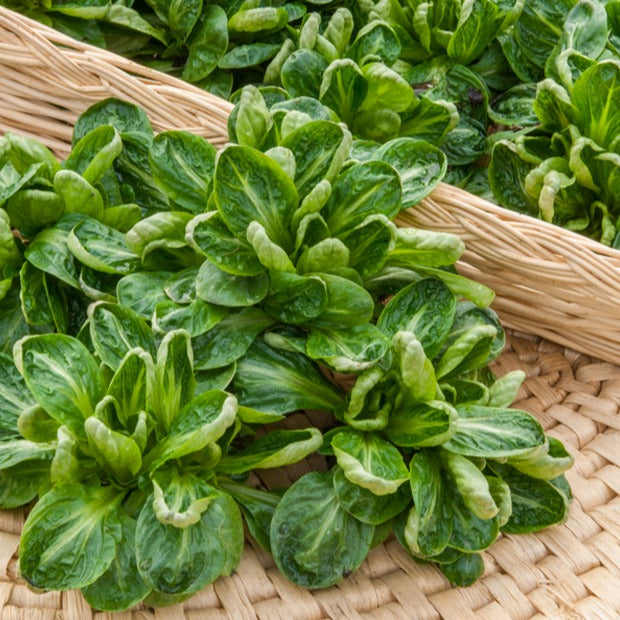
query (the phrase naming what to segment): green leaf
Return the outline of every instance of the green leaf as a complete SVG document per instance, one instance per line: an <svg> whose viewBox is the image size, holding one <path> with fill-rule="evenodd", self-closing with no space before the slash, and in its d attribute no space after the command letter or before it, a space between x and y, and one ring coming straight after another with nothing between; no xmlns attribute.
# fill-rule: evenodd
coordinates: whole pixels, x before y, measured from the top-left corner
<svg viewBox="0 0 620 620"><path fill-rule="evenodd" d="M137 347L128 351L112 378L106 394L113 397L117 406L116 410L120 422L127 428L128 421L140 412L147 410L147 383L154 374L153 360L150 354Z"/></svg>
<svg viewBox="0 0 620 620"><path fill-rule="evenodd" d="M389 341L386 336L372 324L365 324L342 329L315 328L311 329L306 346L307 353L312 359L321 360L339 372L358 372L370 366L378 361L387 353L389 346Z"/></svg>
<svg viewBox="0 0 620 620"><path fill-rule="evenodd" d="M469 586L479 579L484 573L484 563L479 553L461 553L455 562L446 563L442 563L438 566L444 575L453 586L460 587L465 587Z"/></svg>
<svg viewBox="0 0 620 620"><path fill-rule="evenodd" d="M234 125L230 133L237 143L241 145L260 149L273 125L273 118L260 91L252 85L247 85L241 92L241 96L235 110L236 114L229 117L229 125Z"/></svg>
<svg viewBox="0 0 620 620"><path fill-rule="evenodd" d="M414 505L409 513L404 534L405 540L410 550L414 555L423 556L434 556L442 552L448 544L452 534L453 526L451 507L447 500L447 494L438 457L435 451L421 450L414 455L410 463L410 484Z"/></svg>
<svg viewBox="0 0 620 620"><path fill-rule="evenodd" d="M435 398L438 393L438 388L433 364L425 355L422 345L412 332L397 332L392 339L392 348L396 364L400 372L400 380L409 392L409 397L415 401L429 401Z"/></svg>
<svg viewBox="0 0 620 620"><path fill-rule="evenodd" d="M234 275L223 271L208 259L202 263L196 278L196 293L201 300L226 307L242 307L253 306L266 297L270 281L266 272L251 276Z"/></svg>
<svg viewBox="0 0 620 620"><path fill-rule="evenodd" d="M452 406L442 401L432 400L426 403L410 403L404 402L395 408L391 414L385 432L389 439L397 445L405 447L422 447L442 445L452 437L456 426L456 412Z"/></svg>
<svg viewBox="0 0 620 620"><path fill-rule="evenodd" d="M353 43L348 51L348 55L355 59L359 63L363 65L368 56L374 57L379 56L386 65L390 65L398 59L401 51L401 45L398 38L393 30L388 23L378 20L373 20L366 24L359 31Z"/></svg>
<svg viewBox="0 0 620 620"><path fill-rule="evenodd" d="M326 283L318 276L305 276L284 272L270 272L270 292L261 305L268 312L281 321L290 324L301 324L318 316L326 309L328 301Z"/></svg>
<svg viewBox="0 0 620 620"><path fill-rule="evenodd" d="M55 443L37 443L25 439L18 438L14 439L3 440L0 444L0 469L6 469L27 461L36 460L41 460L50 461L53 456L55 449Z"/></svg>
<svg viewBox="0 0 620 620"><path fill-rule="evenodd" d="M182 329L188 332L191 337L195 337L205 333L211 329L229 313L228 309L223 307L210 304L199 299L195 299L187 305L178 304L172 300L168 300L158 303L152 317L152 327L155 332L163 333L178 329Z"/></svg>
<svg viewBox="0 0 620 620"><path fill-rule="evenodd" d="M356 63L348 58L335 60L324 70L319 93L319 101L335 111L339 118L349 125L352 123L356 111L360 108L368 93L368 81Z"/></svg>
<svg viewBox="0 0 620 620"><path fill-rule="evenodd" d="M255 276L262 272L264 268L260 263L252 247L247 243L245 234L239 239L227 228L218 212L210 211L194 218L187 225L186 237L191 246L208 257L211 262L225 272L240 276Z"/></svg>
<svg viewBox="0 0 620 620"><path fill-rule="evenodd" d="M138 568L142 577L149 586L167 595L189 595L199 590L222 574L229 575L239 562L243 546L243 533L241 515L233 500L226 494L221 494L205 482L190 474L180 476L173 470L162 474L153 480L156 492L147 499L139 515L136 531L136 555ZM170 512L170 517L194 510L199 511L186 526L175 526L173 522L166 519L162 522L165 513L159 514L159 504ZM157 546L151 543L157 539Z"/></svg>
<svg viewBox="0 0 620 620"><path fill-rule="evenodd" d="M113 370L117 370L128 351L137 347L154 356L155 350L152 332L144 320L131 310L120 305L103 302L96 302L90 306L88 310L90 334L95 351L102 361Z"/></svg>
<svg viewBox="0 0 620 620"><path fill-rule="evenodd" d="M105 273L124 275L140 268L140 258L129 249L123 234L89 217L77 223L68 235L67 246L78 260L92 269Z"/></svg>
<svg viewBox="0 0 620 620"><path fill-rule="evenodd" d="M499 516L485 520L477 517L466 505L461 494L448 477L448 496L446 500L451 504L453 519L453 525L452 534L449 545L456 550L468 553L481 551L489 547L497 538L499 531Z"/></svg>
<svg viewBox="0 0 620 620"><path fill-rule="evenodd" d="M33 165L42 165L40 171L45 178L51 180L55 174L60 170L60 165L50 150L46 147L38 140L25 136L19 136L8 132L3 135L9 146L8 159L20 175L27 175Z"/></svg>
<svg viewBox="0 0 620 620"><path fill-rule="evenodd" d="M367 162L351 165L334 181L331 195L322 212L330 232L334 235L350 230L364 221L368 215L380 213L391 219L397 214L401 207L401 186L399 176L395 169L383 162Z"/></svg>
<svg viewBox="0 0 620 620"><path fill-rule="evenodd" d="M60 195L53 191L37 189L23 189L14 193L8 199L5 206L12 226L22 231L34 231L52 225L59 220L65 211L65 204L63 199Z"/></svg>
<svg viewBox="0 0 620 620"><path fill-rule="evenodd" d="M455 316L456 306L456 299L453 293L439 280L431 279L424 279L403 288L391 299L382 312L377 322L377 327L388 336L392 336L399 331L411 332L423 346L426 356L430 358L434 357L441 347L450 330Z"/></svg>
<svg viewBox="0 0 620 620"><path fill-rule="evenodd" d="M284 414L301 409L318 409L330 411L338 410L343 404L342 397L336 388L328 382L316 366L305 355L276 349L258 339L249 350L247 354L238 361L236 374L233 385L233 389L241 405L270 413Z"/></svg>
<svg viewBox="0 0 620 620"><path fill-rule="evenodd" d="M293 250L293 241L290 229L290 221L299 201L297 191L290 177L266 155L248 147L230 146L221 153L217 162L214 181L215 200L220 214L225 223L236 236L244 237L250 222L256 221L263 225L271 240L288 252Z"/></svg>
<svg viewBox="0 0 620 620"><path fill-rule="evenodd" d="M128 102L113 98L107 98L93 105L80 115L74 126L72 144L76 145L82 138L92 130L103 125L111 125L120 133L129 131L136 132L141 132L152 135L153 131L145 111L141 108Z"/></svg>
<svg viewBox="0 0 620 620"><path fill-rule="evenodd" d="M272 431L261 437L245 449L225 455L217 466L219 470L228 474L239 474L255 469L275 468L298 462L316 451L322 445L322 436L319 430L314 428L309 428L301 430L280 430Z"/></svg>
<svg viewBox="0 0 620 620"><path fill-rule="evenodd" d="M305 197L323 180L331 181L336 175L341 167L350 147L350 140L343 127L331 121L325 120L313 120L303 125L290 133L281 141L280 145L291 150L295 157L296 167L295 184L300 197Z"/></svg>
<svg viewBox="0 0 620 620"><path fill-rule="evenodd" d="M115 128L110 125L103 125L90 131L74 145L71 152L64 165L65 169L77 172L91 185L97 182L112 166L114 161L120 154L123 147L121 137Z"/></svg>
<svg viewBox="0 0 620 620"><path fill-rule="evenodd" d="M187 41L189 51L186 63L181 78L190 82L196 82L211 74L225 54L228 46L227 16L221 6L208 4L204 8L196 26Z"/></svg>
<svg viewBox="0 0 620 620"><path fill-rule="evenodd" d="M306 588L321 588L330 586L340 581L359 567L369 551L373 536L374 528L355 519L340 506L333 485L333 474L313 472L304 476L289 488L276 508L271 525L271 546L275 561L281 572L294 583Z"/></svg>
<svg viewBox="0 0 620 620"><path fill-rule="evenodd" d="M116 287L116 293L119 303L128 308L144 319L150 319L155 311L156 306L167 299L164 289L165 285L173 275L170 271L160 271L158 272L141 272L129 274L119 280Z"/></svg>
<svg viewBox="0 0 620 620"><path fill-rule="evenodd" d="M168 298L179 304L190 304L196 297L194 284L198 271L198 267L189 267L176 273L170 274L164 285L164 291Z"/></svg>
<svg viewBox="0 0 620 620"><path fill-rule="evenodd" d="M103 199L99 191L85 180L81 175L71 170L62 170L57 172L54 178L54 188L58 194L62 197L65 205L65 213L79 213L90 216L98 220L102 219L104 207Z"/></svg>
<svg viewBox="0 0 620 620"><path fill-rule="evenodd" d="M231 313L223 319L209 331L193 339L194 365L195 370L207 370L226 366L243 356L258 334L275 322L273 318L256 308L246 308L240 311Z"/></svg>
<svg viewBox="0 0 620 620"><path fill-rule="evenodd" d="M37 268L58 278L73 287L79 289L78 273L73 255L67 245L68 231L57 226L45 230L38 234L28 247L25 253L26 259ZM74 220L66 220L62 221L76 223Z"/></svg>
<svg viewBox="0 0 620 620"><path fill-rule="evenodd" d="M393 248L397 229L388 218L381 214L368 216L362 223L341 237L342 241L349 251L349 265L357 270L362 277L374 274L382 268Z"/></svg>
<svg viewBox="0 0 620 620"><path fill-rule="evenodd" d="M144 458L144 469L153 471L171 459L176 459L201 450L221 437L229 426L234 423L237 409L237 401L235 397L220 390L211 390L200 394L193 399L172 419L167 436L154 447Z"/></svg>
<svg viewBox="0 0 620 620"><path fill-rule="evenodd" d="M253 43L238 46L229 50L218 62L217 66L222 69L238 69L252 67L272 58L276 55L280 48L280 44L260 43Z"/></svg>
<svg viewBox="0 0 620 620"><path fill-rule="evenodd" d="M298 49L291 54L284 63L281 70L280 77L285 90L293 97L307 96L318 100L324 73L328 66L328 61L320 54L314 50L306 49Z"/></svg>
<svg viewBox="0 0 620 620"><path fill-rule="evenodd" d="M135 550L136 520L131 518L123 512L120 512L122 537L122 541L117 547L115 557L109 568L93 583L82 589L82 593L89 605L99 610L108 611L122 611L139 603L150 592L150 586L145 583L138 570Z"/></svg>
<svg viewBox="0 0 620 620"><path fill-rule="evenodd" d="M378 149L373 155L373 159L382 161L392 166L399 174L402 185L402 204L400 208L405 209L415 205L432 192L445 175L447 168L447 160L442 151L425 141L407 137L402 137L388 142Z"/></svg>
<svg viewBox="0 0 620 620"><path fill-rule="evenodd" d="M174 330L165 335L158 349L155 368L155 383L153 391L153 401L151 405L157 421L164 430L168 429L179 412L192 398L196 387L196 383L193 372L193 353L189 334L184 330Z"/></svg>
<svg viewBox="0 0 620 620"><path fill-rule="evenodd" d="M603 148L611 150L618 146L618 135L620 135L620 106L618 102L620 98L620 61L609 61L598 62L585 71L581 75L575 82L572 94L572 102L579 113L579 127L583 135L590 138Z"/></svg>
<svg viewBox="0 0 620 620"><path fill-rule="evenodd" d="M395 493L399 486L409 479L408 472L402 457L396 447L372 433L363 433L353 430L346 430L333 435L331 444L338 463L349 481L371 491L377 495L386 495Z"/></svg>
<svg viewBox="0 0 620 620"><path fill-rule="evenodd" d="M141 452L136 442L131 438L119 432L112 430L96 417L92 416L87 419L84 425L89 447L95 458L103 469L111 473L121 484L129 482L139 471L142 463Z"/></svg>
<svg viewBox="0 0 620 620"><path fill-rule="evenodd" d="M42 497L29 515L23 528L20 544L20 574L33 588L63 590L83 587L92 583L106 571L114 559L116 546L122 535L118 510L123 494L113 487L85 486L78 484L68 484L54 488Z"/></svg>
<svg viewBox="0 0 620 620"><path fill-rule="evenodd" d="M316 319L313 319L312 324L317 327L336 328L344 328L352 326L365 324L371 319L374 307L374 303L371 296L363 287L347 278L325 273L317 274L326 285L327 299L327 306Z"/></svg>
<svg viewBox="0 0 620 620"><path fill-rule="evenodd" d="M259 261L266 269L289 272L295 272L295 267L285 251L278 245L271 240L264 227L255 220L249 224L246 234L248 241L256 253Z"/></svg>
<svg viewBox="0 0 620 620"><path fill-rule="evenodd" d="M153 141L149 150L149 160L155 181L158 186L169 198L173 202L183 208L195 213L202 213L206 209L209 196L211 192L211 183L215 166L215 148L202 137L182 131L169 131L158 134Z"/></svg>
<svg viewBox="0 0 620 620"><path fill-rule="evenodd" d="M561 491L550 481L537 479L520 472L509 466L493 463L492 468L510 488L512 504L512 512L506 524L502 527L502 531L509 533L524 533L535 532L562 522L568 517L568 500L565 494Z"/></svg>
<svg viewBox="0 0 620 620"><path fill-rule="evenodd" d="M28 391L26 384L14 364L12 359L7 355L0 353L0 435L3 439L18 436L18 419L23 412L32 408L36 403L33 397Z"/></svg>
<svg viewBox="0 0 620 620"><path fill-rule="evenodd" d="M20 463L12 468L0 470L0 508L5 509L16 508L27 504L49 486L49 462L42 460L34 460Z"/></svg>
<svg viewBox="0 0 620 620"><path fill-rule="evenodd" d="M544 433L539 423L528 413L514 409L507 409L474 405L461 405L457 407L458 417L453 426L454 433L444 447L452 452L472 457L493 458L500 458L517 456L545 443Z"/></svg>
<svg viewBox="0 0 620 620"><path fill-rule="evenodd" d="M274 511L281 497L277 493L260 490L228 480L218 479L219 487L230 494L241 508L251 535L267 550L271 552L269 537L270 526Z"/></svg>
<svg viewBox="0 0 620 620"><path fill-rule="evenodd" d="M553 480L562 474L573 465L574 459L565 449L562 443L558 440L548 436L547 443L542 446L522 455L510 458L507 463L522 473L532 477L547 480Z"/></svg>
<svg viewBox="0 0 620 620"><path fill-rule="evenodd" d="M440 454L442 464L452 477L458 490L461 495L466 506L480 519L490 519L498 515L499 509L495 502L490 490L488 480L476 465L469 459L460 455L444 450Z"/></svg>
<svg viewBox="0 0 620 620"><path fill-rule="evenodd" d="M466 247L458 236L448 233L444 233L411 228L402 228L397 228L395 248L389 252L388 264L416 269L418 265L438 267L453 265L462 255Z"/></svg>
<svg viewBox="0 0 620 620"><path fill-rule="evenodd" d="M36 400L53 418L66 425L76 434L83 435L83 424L85 419L94 414L95 407L104 395L104 383L102 374L95 360L85 347L77 339L64 335L51 334L24 337L16 345L14 351L15 364L24 377L25 381Z"/></svg>
<svg viewBox="0 0 620 620"><path fill-rule="evenodd" d="M334 488L340 504L345 510L359 521L372 525L378 525L387 522L398 514L402 513L411 502L411 495L407 485L401 485L395 493L386 498L349 481L341 468L336 468L334 475Z"/></svg>

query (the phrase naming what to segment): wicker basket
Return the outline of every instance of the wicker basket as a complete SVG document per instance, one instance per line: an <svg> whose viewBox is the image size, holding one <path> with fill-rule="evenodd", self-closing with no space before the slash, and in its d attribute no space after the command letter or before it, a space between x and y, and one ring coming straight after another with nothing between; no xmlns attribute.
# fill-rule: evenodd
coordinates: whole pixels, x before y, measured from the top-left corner
<svg viewBox="0 0 620 620"><path fill-rule="evenodd" d="M531 335L516 332L496 364L498 375L520 367L529 374L516 404L536 415L550 435L560 438L577 460L567 475L575 496L568 523L534 535L502 537L485 555L486 575L469 589L452 588L434 567L417 565L394 540L375 548L359 571L336 587L311 593L287 582L277 571L271 558L250 541L235 576L220 579L182 605L156 610L141 608L120 615L94 613L77 592L33 594L16 577L16 553L24 511L0 511L0 619L165 618L296 619L350 619L477 618L492 620L539 618L620 619L620 368ZM461 270L493 285L499 293L496 306L507 323L613 360L614 354L612 304L620 275L614 273L614 253L578 238L580 246L570 247L573 236L502 210L445 185L411 215L421 225L461 233L469 247ZM226 140L226 120L230 106L188 85L105 52L74 41L43 26L0 8L0 129L36 135L62 156L69 150L72 121L91 103L109 95L134 101L146 109L155 129L176 128L194 131L220 145ZM283 485L321 463L314 457L289 469L265 473L261 478L268 485ZM588 339L584 325L609 340L605 348ZM599 258L610 283L599 282L593 273ZM300 424L300 416L292 416L285 424Z"/></svg>
<svg viewBox="0 0 620 620"><path fill-rule="evenodd" d="M400 217L401 223L458 234L467 243L467 251L460 264L461 272L493 288L497 295L494 307L506 325L533 333L607 361L620 362L620 252L555 226L501 208L457 188L442 185L427 199ZM146 109L156 130L177 127L198 133L216 145L223 145L227 138L226 121L232 105L193 86L100 49L81 43L42 25L0 7L0 130L19 132L39 138L61 156L67 155L73 120L89 106L104 97L113 96L133 101Z"/></svg>

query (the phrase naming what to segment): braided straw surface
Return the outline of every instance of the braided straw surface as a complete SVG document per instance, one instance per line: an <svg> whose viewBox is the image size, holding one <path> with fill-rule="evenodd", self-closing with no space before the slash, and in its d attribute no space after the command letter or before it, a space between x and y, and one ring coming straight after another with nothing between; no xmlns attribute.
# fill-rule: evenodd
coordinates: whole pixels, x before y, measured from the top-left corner
<svg viewBox="0 0 620 620"><path fill-rule="evenodd" d="M250 619L271 620L373 619L388 620L446 619L519 620L548 618L574 620L614 620L620 616L620 367L599 361L534 336L512 333L507 348L494 367L498 375L521 368L528 374L515 405L534 413L549 434L562 440L575 459L575 466L566 474L575 496L567 523L535 534L501 537L484 555L486 575L468 589L452 588L434 566L416 564L395 539L373 549L361 568L338 586L322 591L307 591L287 582L274 565L272 558L249 539L239 568L233 576L219 579L183 604L154 610L141 607L123 614L94 613L77 592L34 594L16 579L16 553L24 511L0 511L0 617L4 620L158 619L173 620ZM288 485L303 473L323 466L319 457L315 457L286 470L264 471L263 482L271 486ZM285 420L289 427L309 422L300 414Z"/></svg>
<svg viewBox="0 0 620 620"><path fill-rule="evenodd" d="M451 588L436 568L416 564L394 539L374 549L360 570L335 588L310 592L290 584L277 571L270 556L249 540L241 564L233 577L220 579L182 605L155 610L142 607L123 614L94 613L77 592L33 594L16 577L16 552L25 511L0 511L0 619L46 620L101 619L278 619L371 618L396 620L427 618L502 620L535 618L620 619L620 368L534 336L515 333L496 365L498 375L522 367L528 375L516 405L534 413L549 433L563 440L577 461L568 475L575 497L568 523L534 535L502 537L485 555L486 575L469 589ZM534 220L505 211L456 189L443 185L423 204L401 218L402 222L459 233L469 247L460 266L462 272L493 286L499 295L495 306L507 324L609 360L616 359L620 340L617 324L620 253ZM226 142L226 120L231 106L185 83L76 41L0 7L0 128L40 138L61 157L69 153L72 123L85 108L104 97L116 96L144 106L156 130L180 128L198 133L219 146ZM291 468L260 474L265 486L284 486L306 472L324 465L318 456ZM300 414L284 421L289 427L308 422Z"/></svg>

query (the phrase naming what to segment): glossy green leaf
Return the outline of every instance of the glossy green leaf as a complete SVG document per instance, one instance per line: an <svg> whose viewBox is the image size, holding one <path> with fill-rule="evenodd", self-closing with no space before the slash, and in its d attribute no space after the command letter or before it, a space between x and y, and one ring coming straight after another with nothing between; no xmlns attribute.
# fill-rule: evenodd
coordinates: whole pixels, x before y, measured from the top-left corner
<svg viewBox="0 0 620 620"><path fill-rule="evenodd" d="M456 424L456 413L454 408L447 403L437 400L417 404L403 403L391 413L385 432L389 439L397 445L405 447L421 447L442 445L452 437L455 432Z"/></svg>
<svg viewBox="0 0 620 620"><path fill-rule="evenodd" d="M168 595L187 595L199 590L222 574L229 574L239 562L243 546L243 533L240 513L233 500L227 494L220 494L207 483L190 474L180 476L173 471L161 475L154 481L159 489L159 501L151 495L139 515L136 531L136 554L138 570L147 584L158 591ZM187 515L193 509L200 511L186 526L175 526L173 520L161 520L168 511L171 518ZM162 514L158 511L160 502L166 512ZM203 501L202 511L196 506ZM157 539L157 546L151 543Z"/></svg>
<svg viewBox="0 0 620 620"><path fill-rule="evenodd" d="M271 525L271 546L275 561L279 569L288 579L305 588L327 587L340 581L359 567L367 555L372 541L374 528L355 519L340 506L333 485L333 474L324 474L313 472L304 476L287 491L276 508Z"/></svg>
<svg viewBox="0 0 620 620"><path fill-rule="evenodd" d="M411 502L411 495L407 485L401 485L396 492L388 497L379 495L367 489L349 481L341 468L336 468L334 475L334 487L340 504L345 510L359 521L372 525L378 525L387 522L398 514L402 513Z"/></svg>
<svg viewBox="0 0 620 620"><path fill-rule="evenodd" d="M226 14L220 6L209 4L204 7L197 24L187 41L188 51L187 61L183 70L182 78L190 82L196 82L211 74L225 54L228 46L228 35Z"/></svg>
<svg viewBox="0 0 620 620"><path fill-rule="evenodd" d="M355 326L344 329L319 329L315 328L310 331L306 346L307 353L312 359L321 360L338 372L358 372L378 361L386 354L389 347L389 341L373 324Z"/></svg>
<svg viewBox="0 0 620 620"><path fill-rule="evenodd" d="M209 260L205 260L199 269L196 280L196 293L200 299L210 303L230 307L240 307L253 306L262 300L268 293L269 279L266 272L251 276L244 276L234 275L223 271Z"/></svg>
<svg viewBox="0 0 620 620"><path fill-rule="evenodd" d="M123 359L129 350L138 347L154 356L155 350L152 332L144 320L131 310L121 305L102 302L97 302L88 308L90 336L95 350L103 362L113 370L117 370Z"/></svg>
<svg viewBox="0 0 620 620"><path fill-rule="evenodd" d="M453 527L451 507L447 500L447 494L439 460L435 451L421 450L414 455L410 463L410 484L414 505L408 516L404 534L405 541L413 554L424 556L434 556L444 551L450 539Z"/></svg>
<svg viewBox="0 0 620 620"><path fill-rule="evenodd" d="M241 404L264 412L283 414L302 409L320 409L330 411L338 410L343 404L342 397L336 388L327 381L317 367L306 356L292 352L274 349L258 339L249 350L247 354L238 361L236 374L233 385L233 389Z"/></svg>
<svg viewBox="0 0 620 620"><path fill-rule="evenodd" d="M257 221L264 226L270 238L287 252L292 250L293 242L289 227L291 217L298 204L298 196L292 180L268 156L247 147L231 146L222 152L218 160L215 173L214 184L215 199L220 215L230 230L238 236L245 236L248 225L253 221Z"/></svg>
<svg viewBox="0 0 620 620"><path fill-rule="evenodd" d="M193 353L189 334L183 330L174 330L165 335L158 349L156 358L152 408L157 421L163 429L168 429L181 409L191 400L194 394L196 383L193 372Z"/></svg>
<svg viewBox="0 0 620 620"><path fill-rule="evenodd" d="M122 140L117 130L112 125L103 125L92 130L78 141L73 147L69 156L64 164L65 169L74 171L81 175L91 185L97 182L111 166L122 150Z"/></svg>
<svg viewBox="0 0 620 620"><path fill-rule="evenodd" d="M193 339L194 360L194 368L198 370L205 370L224 367L238 359L246 352L256 337L265 329L275 322L273 318L256 308L247 308L240 311L231 313L223 319L209 331Z"/></svg>
<svg viewBox="0 0 620 620"><path fill-rule="evenodd" d="M144 467L153 471L171 459L177 459L183 456L197 452L221 437L229 426L234 423L237 407L237 401L235 397L219 390L211 390L200 394L190 401L171 421L167 436L154 447L144 458Z"/></svg>
<svg viewBox="0 0 620 620"><path fill-rule="evenodd" d="M115 557L109 568L93 583L82 589L82 593L89 604L96 609L107 611L122 611L140 602L150 592L150 586L146 584L138 571L135 550L136 520L121 512L122 543L117 546Z"/></svg>
<svg viewBox="0 0 620 620"><path fill-rule="evenodd" d="M169 280L173 272L165 271L157 272L140 272L129 274L120 279L117 284L116 291L119 303L128 308L144 319L151 319L157 305L167 299L166 295L164 291L164 286Z"/></svg>
<svg viewBox="0 0 620 620"><path fill-rule="evenodd" d="M140 265L140 258L129 249L123 234L93 219L89 218L83 220L76 224L67 237L67 245L77 260L95 270L111 274L124 275L138 269Z"/></svg>
<svg viewBox="0 0 620 620"><path fill-rule="evenodd" d="M367 216L380 213L391 219L396 215L401 207L401 187L399 177L395 169L383 162L367 162L349 166L334 182L331 195L322 212L329 229L334 235L350 230L364 221Z"/></svg>
<svg viewBox="0 0 620 620"><path fill-rule="evenodd" d="M261 437L249 446L239 452L230 453L218 463L218 470L228 474L239 474L255 469L275 468L298 462L317 450L322 443L322 436L319 430L314 428L308 428L301 430L280 430L272 431Z"/></svg>
<svg viewBox="0 0 620 620"><path fill-rule="evenodd" d="M84 587L95 581L106 571L114 559L116 546L122 535L118 510L123 494L113 487L85 486L78 484L69 484L54 488L42 497L29 515L23 528L20 544L20 574L32 587L62 590Z"/></svg>
<svg viewBox="0 0 620 620"><path fill-rule="evenodd" d="M333 435L331 444L338 462L348 480L353 483L371 491L377 495L387 495L396 492L399 486L409 478L407 469L398 449L376 435L372 433L363 434L353 430L346 430Z"/></svg>
<svg viewBox="0 0 620 620"><path fill-rule="evenodd" d="M507 409L474 405L461 405L457 407L458 417L453 426L454 433L444 447L450 451L470 457L499 458L517 456L545 443L544 434L540 425L531 414L515 409Z"/></svg>
<svg viewBox="0 0 620 620"><path fill-rule="evenodd" d="M152 142L149 152L149 160L155 181L160 188L169 198L172 202L194 213L200 213L206 210L215 164L215 148L202 137L181 131L169 131L158 134Z"/></svg>
<svg viewBox="0 0 620 620"><path fill-rule="evenodd" d="M96 405L102 397L104 392L103 376L94 358L80 342L70 336L55 334L26 337L19 341L14 350L15 362L37 402L54 418L78 434L83 434L83 423L85 418L93 415Z"/></svg>
<svg viewBox="0 0 620 620"><path fill-rule="evenodd" d="M428 358L432 358L440 349L451 328L456 309L456 300L454 295L442 282L432 279L424 279L400 290L386 305L377 322L377 327L387 335L392 336L398 331L404 331L413 333L422 345Z"/></svg>

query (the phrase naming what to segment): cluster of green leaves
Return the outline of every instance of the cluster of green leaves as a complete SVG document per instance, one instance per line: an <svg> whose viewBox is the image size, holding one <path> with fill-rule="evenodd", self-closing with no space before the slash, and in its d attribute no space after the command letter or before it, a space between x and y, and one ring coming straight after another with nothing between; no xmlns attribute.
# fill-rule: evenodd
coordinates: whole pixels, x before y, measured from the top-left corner
<svg viewBox="0 0 620 620"><path fill-rule="evenodd" d="M238 565L243 543L242 514L252 535L274 555L285 576L306 587L324 587L358 567L371 546L394 530L416 557L440 563L453 583L471 583L481 567L477 552L491 543L500 531L531 531L563 520L570 493L560 475L572 460L528 414L508 409L522 376L513 375L496 382L485 367L504 346L502 329L489 307L492 291L457 274L453 266L465 248L457 236L395 227L392 218L427 195L446 172L446 155L426 142L405 136L383 143L355 139L327 105L306 96L293 98L276 86L244 89L230 121L231 144L218 154L203 138L175 130L155 136L143 111L119 100L101 101L82 115L75 126L73 151L62 164L37 142L8 135L0 138L1 254L2 273L0 380L0 507L11 508L38 499L22 532L20 571L28 583L38 590L80 588L94 608L120 611L144 599L154 606L179 602ZM336 463L330 474L312 473L283 494L252 489L245 483L251 470L286 466L320 450ZM319 429L275 430L268 426L303 408L332 412L335 427L323 437ZM524 487L552 507L528 513L521 502ZM442 506L442 519L455 523L430 542L439 517L424 504ZM345 373L354 386L347 390L329 374ZM435 495L424 495L428 477Z"/></svg>
<svg viewBox="0 0 620 620"><path fill-rule="evenodd" d="M497 200L503 205L586 234L608 245L620 248L620 42L620 2L611 2L605 5L589 0L581 0L570 12L565 22L560 40L550 53L544 68L546 78L531 89L527 106L533 110L536 125L522 131L517 138L499 140L493 148L489 174L490 185ZM512 109L511 121L518 124L525 102L515 103L515 98L523 95L508 92L504 101ZM610 30L617 35L611 40L608 35Z"/></svg>
<svg viewBox="0 0 620 620"><path fill-rule="evenodd" d="M247 421L254 421L252 411L239 409L235 396L195 378L189 333L179 329L167 333L158 345L145 321L121 305L98 301L89 308L88 328L80 340L63 334L29 335L15 343L14 361L4 354L0 357L1 388L0 467L3 508L18 506L40 496L23 528L20 544L20 574L34 589L80 589L95 608L110 610L126 609L144 599L157 606L182 601L221 575L229 575L239 563L243 547L243 530L240 510L230 494L218 485L220 467L242 473L257 463L262 467L280 466L303 458L319 446L322 438L317 430L280 431L277 440L256 460L227 455L228 447Z"/></svg>
<svg viewBox="0 0 620 620"><path fill-rule="evenodd" d="M279 569L294 582L310 588L331 586L359 567L371 548L393 532L415 559L435 562L454 585L471 585L484 571L479 552L491 545L500 531L512 533L532 532L565 520L571 494L563 474L573 460L558 440L546 437L540 425L529 413L509 408L524 377L519 370L496 380L485 367L504 347L504 334L494 313L458 299L441 281L426 278L404 288L390 299L375 323L388 344L381 358L358 374L342 409L332 410L340 423L325 434L321 453L335 457L335 466L327 473L308 473L286 491L274 512L270 528L270 545ZM240 367L238 381L245 385L259 379L255 368Z"/></svg>
<svg viewBox="0 0 620 620"><path fill-rule="evenodd" d="M288 32L306 13L306 5L314 2L286 2L282 0L176 0L1 0L1 4L53 27L75 38L134 59L148 66L173 74L225 98L231 94L235 77L238 85L261 79L263 69L256 69L270 60L278 52Z"/></svg>

